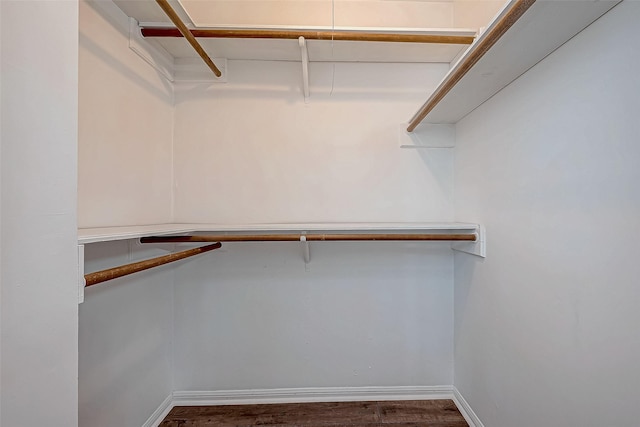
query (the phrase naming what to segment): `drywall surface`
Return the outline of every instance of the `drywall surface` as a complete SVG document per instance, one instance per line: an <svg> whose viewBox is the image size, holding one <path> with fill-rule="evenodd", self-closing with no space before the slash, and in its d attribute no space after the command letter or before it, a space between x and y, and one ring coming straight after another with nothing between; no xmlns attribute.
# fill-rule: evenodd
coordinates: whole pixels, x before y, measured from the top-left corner
<svg viewBox="0 0 640 427"><path fill-rule="evenodd" d="M327 0L307 2L292 0L249 0L241 2L230 0L221 0L206 3L194 0L182 0L182 4L196 26L214 26L218 25L239 26L286 26L299 27L303 26L342 27L388 27L423 28L452 28L454 1L425 1L397 0L392 2L363 0Z"/></svg>
<svg viewBox="0 0 640 427"><path fill-rule="evenodd" d="M2 318L1 314L2 310L1 303L2 285L2 245L1 241L2 219L2 175L0 171L0 424L2 419L2 380L1 382L2 374L2 341L1 336L2 326ZM0 77L0 166L2 163L2 108L2 88L1 75ZM0 71L2 68L2 31L0 31ZM0 24L2 21L2 6L0 3Z"/></svg>
<svg viewBox="0 0 640 427"><path fill-rule="evenodd" d="M229 61L228 83L206 84L180 84L176 86L175 147L175 218L177 222L265 223L272 222L307 222L448 221L453 217L452 202L453 153L451 149L419 150L398 148L408 137L400 138L403 125L447 71L447 64L310 63L311 96L307 104L301 92L302 76L300 62ZM445 133L426 142L438 146L453 146L453 132Z"/></svg>
<svg viewBox="0 0 640 427"><path fill-rule="evenodd" d="M505 4L505 0L453 0L453 26L459 28L466 28L479 29L488 26L491 21Z"/></svg>
<svg viewBox="0 0 640 427"><path fill-rule="evenodd" d="M172 311L174 273L169 265L89 287L85 291L85 302L79 306L79 426L84 427L125 426L142 426L149 417L172 392L172 348L171 344L173 316ZM127 241L85 245L86 273L166 254L164 250L140 247L138 243L130 247Z"/></svg>
<svg viewBox="0 0 640 427"><path fill-rule="evenodd" d="M449 148L428 150L400 149L400 144L416 142L404 134L404 123L448 69L448 64L387 64L341 63L334 64L310 63L311 97L306 104L301 89L301 63L254 61L228 61L228 84L181 84L176 87L175 148L175 209L176 221L238 223L305 222L446 221L452 219L453 150ZM311 245L311 263L305 267L299 243L232 243L179 267L176 272L175 301L175 390L204 391L290 388L422 385L452 384L453 312L452 255L448 245L326 242ZM422 129L422 142L437 146L453 146L454 129Z"/></svg>
<svg viewBox="0 0 640 427"><path fill-rule="evenodd" d="M292 242L224 244L223 248L191 260L176 269L175 304L175 390L203 391L320 387L443 385L452 384L453 318L453 256L446 244L377 242L320 242L311 244L311 262L305 267L299 243Z"/></svg>
<svg viewBox="0 0 640 427"><path fill-rule="evenodd" d="M91 227L163 223L171 221L171 206L173 101L172 86L153 68L129 49L129 21L122 11L110 1L82 1L80 2L79 79L79 146L78 221L80 227Z"/></svg>
<svg viewBox="0 0 640 427"><path fill-rule="evenodd" d="M4 426L42 426L77 427L77 312L77 288L76 215L78 8L76 2L1 1L1 17L1 158L1 275L1 375L0 424Z"/></svg>
<svg viewBox="0 0 640 427"><path fill-rule="evenodd" d="M640 132L640 83L636 71L640 67L639 2L631 1L619 5L460 122L457 127L456 158L456 216L486 224L488 240L486 260L456 254L455 265L455 385L487 427L600 426L632 427L638 424L640 337L638 333L640 290L638 284L640 251L636 241L640 233L640 180L638 136Z"/></svg>

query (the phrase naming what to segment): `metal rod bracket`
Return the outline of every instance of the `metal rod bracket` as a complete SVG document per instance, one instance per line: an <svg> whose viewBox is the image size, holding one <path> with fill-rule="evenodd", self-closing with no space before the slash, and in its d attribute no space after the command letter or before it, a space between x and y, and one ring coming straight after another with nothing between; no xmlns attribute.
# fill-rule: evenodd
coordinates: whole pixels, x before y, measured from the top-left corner
<svg viewBox="0 0 640 427"><path fill-rule="evenodd" d="M309 70L308 72L309 64L308 51L305 39L302 35L298 39L301 52L302 70L304 99L307 103L310 96L309 81Z"/></svg>
<svg viewBox="0 0 640 427"><path fill-rule="evenodd" d="M301 244L302 242L303 254L305 264L308 264L310 261L310 244L307 240L306 236L301 234L300 239Z"/></svg>

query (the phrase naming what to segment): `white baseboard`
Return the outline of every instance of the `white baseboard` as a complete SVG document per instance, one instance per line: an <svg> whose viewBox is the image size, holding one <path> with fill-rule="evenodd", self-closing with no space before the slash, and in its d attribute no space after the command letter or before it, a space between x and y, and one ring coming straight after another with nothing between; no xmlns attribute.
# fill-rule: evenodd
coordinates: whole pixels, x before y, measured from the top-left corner
<svg viewBox="0 0 640 427"><path fill-rule="evenodd" d="M338 387L316 388L294 388L242 390L208 391L177 391L173 393L173 405L178 406L249 404L319 402L356 401L379 400L421 400L452 399L452 386L398 386L396 387Z"/></svg>
<svg viewBox="0 0 640 427"><path fill-rule="evenodd" d="M388 400L426 400L449 399L453 400L470 427L485 427L456 388L449 385L442 386L405 386L383 387L342 387L308 388L259 389L247 390L197 391L177 391L166 398L143 425L142 427L157 427L168 414L174 406L198 406L244 404L290 403Z"/></svg>
<svg viewBox="0 0 640 427"><path fill-rule="evenodd" d="M465 419L470 427L484 427L484 425L468 403L461 394L456 387L452 387L453 393L453 398L454 402Z"/></svg>
<svg viewBox="0 0 640 427"><path fill-rule="evenodd" d="M164 419L175 405L173 403L173 396L169 395L160 405L141 427L157 427Z"/></svg>

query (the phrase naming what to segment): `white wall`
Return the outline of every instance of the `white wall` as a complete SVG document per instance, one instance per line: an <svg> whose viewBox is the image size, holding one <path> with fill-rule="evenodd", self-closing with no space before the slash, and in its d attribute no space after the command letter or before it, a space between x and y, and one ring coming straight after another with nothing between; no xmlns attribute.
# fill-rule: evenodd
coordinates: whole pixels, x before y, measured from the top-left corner
<svg viewBox="0 0 640 427"><path fill-rule="evenodd" d="M92 2L80 1L80 40L79 87L80 92L79 131L79 223L83 227L171 222L171 201L173 118L173 86L128 48L128 18L110 1ZM81 427L141 426L172 391L173 272L168 266L86 289L85 302L81 305L79 315L79 423ZM164 250L128 246L128 241L86 245L85 269L89 272L166 254Z"/></svg>
<svg viewBox="0 0 640 427"><path fill-rule="evenodd" d="M85 289L85 301L79 308L79 423L80 427L141 426L172 391L172 367L173 291L174 273L171 266L164 266L91 287ZM86 272L95 271L166 254L166 251L147 247L141 248L138 243L130 248L127 241L86 245Z"/></svg>
<svg viewBox="0 0 640 427"><path fill-rule="evenodd" d="M72 427L77 425L77 373L78 363L77 340L76 165L77 159L78 7L75 1L1 1L1 15L1 142L2 223L1 238L1 338L2 348L0 422L3 426L49 426Z"/></svg>
<svg viewBox="0 0 640 427"><path fill-rule="evenodd" d="M443 385L452 384L453 361L453 264L450 249L427 244L321 242L311 244L311 263L305 268L299 243L226 243L223 248L193 260L177 268L175 294L175 389L196 391L320 387Z"/></svg>
<svg viewBox="0 0 640 427"><path fill-rule="evenodd" d="M2 419L2 345L1 333L2 329L2 261L1 263L2 255L1 230L2 230L2 174L0 170L0 424ZM2 126L2 86L1 75L0 77L0 166L2 163L2 135L3 137ZM2 70L3 55L2 54L2 32L0 29L0 70ZM0 24L2 21L2 6L0 3Z"/></svg>
<svg viewBox="0 0 640 427"><path fill-rule="evenodd" d="M170 222L172 217L171 206L173 104L173 86L142 59L129 49L128 18L110 1L80 1L79 102L79 140L78 221L80 227L152 224Z"/></svg>
<svg viewBox="0 0 640 427"><path fill-rule="evenodd" d="M604 426L629 427L638 425L640 337L638 333L640 290L638 286L639 264L640 171L638 167L640 124L640 83L636 71L640 67L639 2L623 2L459 123L457 127L456 165L456 215L461 219L486 224L488 236L487 257L484 261L458 254L455 259L455 384L486 426Z"/></svg>
<svg viewBox="0 0 640 427"><path fill-rule="evenodd" d="M405 122L447 71L449 64L392 64L336 63L334 78L332 64L312 62L310 71L311 85L311 101L305 105L300 89L302 77L300 62L229 61L229 84L182 84L176 87L175 146L175 218L177 222L224 222L228 223L309 222L444 221L452 219L452 193L453 159L452 150L431 150L427 152L399 149L401 124ZM444 141L429 141L435 145L453 143Z"/></svg>
<svg viewBox="0 0 640 427"><path fill-rule="evenodd" d="M336 64L332 91L332 64L314 63L311 69L311 101L305 104L300 90L301 76L300 63L229 61L229 83L214 85L181 85L176 88L175 178L176 221L248 223L264 222L397 221L444 221L452 219L452 150L401 150L399 132L402 125L447 70L449 64ZM440 385L452 383L452 256L448 245L378 243L312 243L312 262L305 268L299 244L224 244L224 248L177 268L175 296L175 390L214 390L298 387ZM438 140L427 141L435 145L452 143L453 133L441 132Z"/></svg>

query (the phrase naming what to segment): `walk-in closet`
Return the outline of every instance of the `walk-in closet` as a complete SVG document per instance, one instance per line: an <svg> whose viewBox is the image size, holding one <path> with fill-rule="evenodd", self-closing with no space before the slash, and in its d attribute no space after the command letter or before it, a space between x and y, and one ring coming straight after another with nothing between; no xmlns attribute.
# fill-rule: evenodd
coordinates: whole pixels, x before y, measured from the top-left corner
<svg viewBox="0 0 640 427"><path fill-rule="evenodd" d="M178 425L216 425L225 405L274 404L272 411L304 408L307 425L343 425L336 411L343 406L375 418L368 425L459 426L437 410L473 427L636 426L640 379L639 289L640 185L640 78L640 2L633 0L83 0L19 1L0 2L1 191L0 425L8 427L158 427L166 416ZM182 420L173 407L216 406L196 421ZM423 424L399 414L403 410L432 414ZM337 416L325 422L308 404L315 402Z"/></svg>

